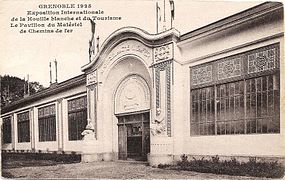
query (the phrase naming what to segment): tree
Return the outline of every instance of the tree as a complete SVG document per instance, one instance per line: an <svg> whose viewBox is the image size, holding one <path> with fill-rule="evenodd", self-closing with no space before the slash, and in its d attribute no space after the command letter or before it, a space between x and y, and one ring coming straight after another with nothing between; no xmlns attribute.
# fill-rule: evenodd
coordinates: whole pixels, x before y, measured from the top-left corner
<svg viewBox="0 0 285 180"><path fill-rule="evenodd" d="M17 77L6 75L2 76L0 76L1 80L1 107L5 106L12 102L16 101L24 97L24 94L26 94L28 92L27 88L28 86L28 82L23 79L21 79ZM29 82L29 85L30 95L34 94L44 89L43 85L42 85L38 82ZM24 93L24 87L26 87L26 92Z"/></svg>

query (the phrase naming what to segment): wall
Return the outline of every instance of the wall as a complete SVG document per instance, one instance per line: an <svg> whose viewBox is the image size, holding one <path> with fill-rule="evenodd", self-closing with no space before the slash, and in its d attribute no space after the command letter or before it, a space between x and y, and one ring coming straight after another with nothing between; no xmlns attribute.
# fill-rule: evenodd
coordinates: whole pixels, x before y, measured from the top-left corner
<svg viewBox="0 0 285 180"><path fill-rule="evenodd" d="M182 58L180 60L186 76L182 77L184 86L185 87L183 91L185 108L184 115L179 117L184 118L184 140L183 153L191 155L213 155L236 156L262 156L285 157L285 145L284 140L285 136L284 105L284 95L283 97L285 83L284 78L284 55L283 51L284 47L283 32L283 19L279 16L270 14L259 18L253 19L245 23L198 39L193 38L193 41L183 42L178 45L180 48ZM239 135L197 136L190 136L190 118L191 114L190 99L190 71L189 67L226 57L260 47L262 47L276 42L280 42L280 92L281 96L280 105L280 134L261 134Z"/></svg>

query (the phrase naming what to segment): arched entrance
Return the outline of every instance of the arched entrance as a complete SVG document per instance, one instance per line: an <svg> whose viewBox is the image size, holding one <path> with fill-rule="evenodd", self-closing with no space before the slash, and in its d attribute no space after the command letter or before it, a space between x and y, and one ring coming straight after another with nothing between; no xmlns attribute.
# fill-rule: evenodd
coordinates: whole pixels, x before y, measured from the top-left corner
<svg viewBox="0 0 285 180"><path fill-rule="evenodd" d="M147 156L150 151L150 117L149 113L150 107L150 93L149 88L145 80L141 76L133 74L125 78L120 84L117 89L115 97L115 114L118 119L118 158L124 160L128 159L139 160L146 160Z"/></svg>

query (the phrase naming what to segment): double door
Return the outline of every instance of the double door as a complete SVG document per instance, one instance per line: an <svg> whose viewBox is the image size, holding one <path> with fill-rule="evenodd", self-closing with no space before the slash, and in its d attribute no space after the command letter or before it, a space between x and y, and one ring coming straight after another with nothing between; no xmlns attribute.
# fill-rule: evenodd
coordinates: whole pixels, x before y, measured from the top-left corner
<svg viewBox="0 0 285 180"><path fill-rule="evenodd" d="M142 161L146 160L147 156L147 155L150 151L150 138L149 117L149 112L145 113L135 114L130 115L120 116L118 118L118 138L119 144L118 142L119 150L119 159L125 160L127 159L138 160L142 160Z"/></svg>

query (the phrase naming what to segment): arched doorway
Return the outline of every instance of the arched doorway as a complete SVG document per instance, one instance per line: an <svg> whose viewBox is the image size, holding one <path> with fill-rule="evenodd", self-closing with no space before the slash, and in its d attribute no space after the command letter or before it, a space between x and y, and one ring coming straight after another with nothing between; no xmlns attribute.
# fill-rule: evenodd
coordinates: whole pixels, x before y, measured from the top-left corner
<svg viewBox="0 0 285 180"><path fill-rule="evenodd" d="M150 91L148 86L145 80L141 76L133 74L126 77L120 84L117 89L115 97L115 114L118 119L118 158L124 160L128 159L137 160L146 160L147 155L150 151L150 117L149 113L150 107Z"/></svg>

